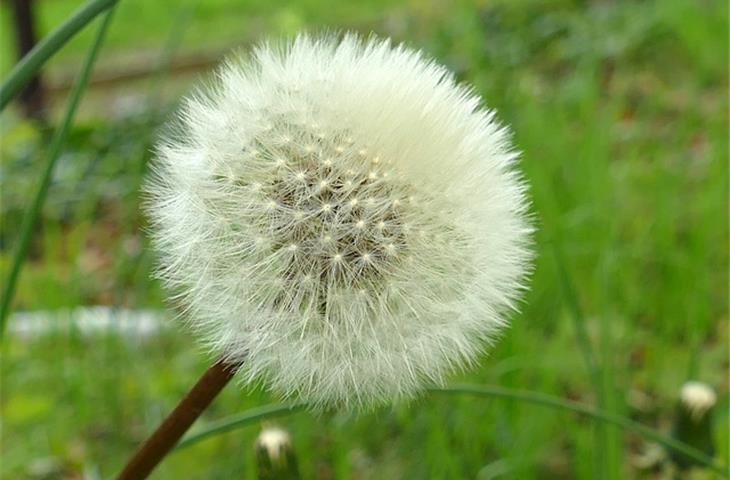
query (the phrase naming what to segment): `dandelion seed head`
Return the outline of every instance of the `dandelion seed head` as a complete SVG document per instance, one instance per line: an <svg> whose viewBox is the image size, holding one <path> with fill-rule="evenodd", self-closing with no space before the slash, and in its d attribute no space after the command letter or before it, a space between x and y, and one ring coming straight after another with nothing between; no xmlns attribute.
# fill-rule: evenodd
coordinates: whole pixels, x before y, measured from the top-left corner
<svg viewBox="0 0 730 480"><path fill-rule="evenodd" d="M285 457L292 450L291 437L285 430L275 426L267 426L261 432L257 438L255 444L255 450L265 452L267 459L271 462L281 463L287 461Z"/></svg>
<svg viewBox="0 0 730 480"><path fill-rule="evenodd" d="M367 407L414 396L426 385L443 383L449 374L474 363L501 331L522 290L530 256L525 186L514 169L517 156L510 145L508 132L468 87L458 85L451 74L421 53L383 40L346 35L342 38L300 36L286 45L261 44L250 56L231 59L219 70L216 85L189 98L180 113L177 129L159 142L146 192L159 260L159 274L170 290L179 293L187 322L213 352L243 363L237 375L243 384L260 383L281 396L304 401L315 407L346 406Z"/></svg>
<svg viewBox="0 0 730 480"><path fill-rule="evenodd" d="M712 387L702 382L696 381L688 381L682 387L680 393L680 400L683 406L688 410L695 421L699 421L707 411L714 407L717 401L717 396Z"/></svg>

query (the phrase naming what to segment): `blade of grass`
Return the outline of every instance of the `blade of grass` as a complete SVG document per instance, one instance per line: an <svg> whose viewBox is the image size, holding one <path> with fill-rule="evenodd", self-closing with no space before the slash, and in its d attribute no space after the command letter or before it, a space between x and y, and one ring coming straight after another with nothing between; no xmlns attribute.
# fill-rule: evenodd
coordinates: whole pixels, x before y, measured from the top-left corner
<svg viewBox="0 0 730 480"><path fill-rule="evenodd" d="M183 4L176 13L174 23L164 44L158 62L156 70L152 77L147 94L147 102L154 114L158 115L162 105L162 86L165 79L169 77L173 59L181 45L183 37L187 30L198 6L200 2L197 1L191 4L187 3Z"/></svg>
<svg viewBox="0 0 730 480"><path fill-rule="evenodd" d="M55 164L64 146L66 137L82 95L86 87L91 70L104 38L114 10L110 8L102 18L98 28L96 36L90 48L74 86L60 126L53 137L49 148L46 166L31 205L25 213L20 230L20 236L12 260L10 272L6 281L0 306L0 342L4 337L6 324L20 271L26 256L35 222L40 212L49 188Z"/></svg>
<svg viewBox="0 0 730 480"><path fill-rule="evenodd" d="M148 105L148 115L145 122L138 127L139 146L134 156L138 158L137 166L135 191L140 191L150 152L153 151L153 141L156 137L149 133L155 131L157 126L164 115L162 97L162 85L169 75L173 58L181 44L182 38L199 3L196 1L193 5L187 4L182 5L175 16L175 21L162 50L157 66L150 82L146 96L146 105ZM121 254L120 258L125 262L121 264L115 277L117 281L114 290L114 303L119 305L125 294L125 282L137 277L140 272L140 268L150 255L150 249L143 248L130 259ZM125 228L123 235L133 235L138 226L137 216L139 211L139 202L129 202L124 210Z"/></svg>
<svg viewBox="0 0 730 480"><path fill-rule="evenodd" d="M482 397L497 397L526 402L546 407L567 411L588 417L596 421L617 426L625 430L634 432L665 447L682 453L692 458L726 478L730 478L727 467L715 463L713 459L693 447L667 436L656 430L622 416L591 407L580 403L533 391L505 388L497 386L487 386L463 384L450 387L428 389L432 393L454 395L472 395ZM303 405L268 405L224 418L211 424L204 429L182 440L173 451L182 449L209 438L240 428L258 420L293 413L302 409Z"/></svg>
<svg viewBox="0 0 730 480"><path fill-rule="evenodd" d="M599 320L599 332L598 351L600 358L599 368L600 380L600 397L597 405L603 410L613 413L622 414L623 404L616 393L614 386L614 368L619 342L614 340L614 326L617 319L609 317L610 305L599 295L594 301L598 302ZM622 442L619 430L611 426L607 426L599 432L603 437L605 466L606 470L605 478L612 480L621 480L624 476L622 470L624 462L622 455ZM611 289L612 270L610 266L610 254L601 256L598 263L600 275L599 284L605 295L610 295ZM600 251L611 252L616 250L610 240L610 236L606 234L605 245Z"/></svg>
<svg viewBox="0 0 730 480"><path fill-rule="evenodd" d="M579 347L588 371L596 385L600 382L599 377L600 377L598 364L593 350L585 324L585 317L579 302L575 288L570 275L565 265L565 260L557 240L553 240L551 243L563 295L566 300L574 326Z"/></svg>
<svg viewBox="0 0 730 480"><path fill-rule="evenodd" d="M212 423L200 431L184 438L180 442L173 450L174 451L186 448L206 439L215 436L234 430L260 420L282 416L297 412L303 409L304 405L283 405L276 404L264 406L246 411L239 414L229 416Z"/></svg>
<svg viewBox="0 0 730 480"><path fill-rule="evenodd" d="M596 358L586 327L585 317L579 301L575 287L569 272L566 267L565 259L560 248L559 240L554 239L551 244L563 295L568 305L578 344L591 380L594 391L598 399L599 408L605 408L605 394L602 370ZM594 458L594 478L603 479L606 475L609 468L606 456L608 437L608 433L604 425L599 425L598 430L593 432L595 445Z"/></svg>
<svg viewBox="0 0 730 480"><path fill-rule="evenodd" d="M67 43L69 39L101 13L114 5L119 0L90 0L76 11L64 22L35 46L12 70L0 88L0 112L4 109L12 98L19 92L48 59Z"/></svg>
<svg viewBox="0 0 730 480"><path fill-rule="evenodd" d="M714 460L702 452L684 443L667 436L656 430L622 416L576 402L545 394L526 390L511 389L495 386L485 386L464 384L450 387L428 389L431 393L442 394L459 395L464 394L485 397L501 397L530 403L551 408L565 410L585 416L602 423L614 425L628 431L632 431L667 448L684 454L718 473L726 478L730 478L727 466L718 465Z"/></svg>

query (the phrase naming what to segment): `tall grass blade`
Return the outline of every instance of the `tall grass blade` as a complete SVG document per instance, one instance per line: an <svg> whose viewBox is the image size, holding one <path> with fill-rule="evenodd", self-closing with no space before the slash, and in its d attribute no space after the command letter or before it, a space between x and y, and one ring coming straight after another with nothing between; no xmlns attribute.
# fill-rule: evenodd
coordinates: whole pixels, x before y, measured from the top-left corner
<svg viewBox="0 0 730 480"><path fill-rule="evenodd" d="M48 59L52 56L62 47L79 31L101 13L115 4L119 0L90 0L71 15L68 19L36 45L12 70L0 87L0 112L4 109L10 101L38 71Z"/></svg>
<svg viewBox="0 0 730 480"><path fill-rule="evenodd" d="M239 414L233 415L212 423L202 430L183 439L180 442L173 450L174 451L186 448L211 437L225 433L250 424L260 420L282 416L297 412L303 409L304 405L286 405L275 404L264 406L246 411Z"/></svg>
<svg viewBox="0 0 730 480"><path fill-rule="evenodd" d="M558 241L554 240L551 244L563 295L568 305L578 344L591 380L592 385L598 400L599 407L604 408L606 404L602 372L591 343L586 326L585 317L572 279L566 267L565 259ZM594 434L595 449L594 456L594 477L599 480L605 478L610 470L606 457L608 438L608 432L602 424Z"/></svg>
<svg viewBox="0 0 730 480"><path fill-rule="evenodd" d="M568 305L570 312L570 317L573 322L579 347L588 371L593 380L595 385L600 384L600 376L598 363L589 338L585 323L585 317L582 309L573 283L570 275L565 266L565 260L560 247L558 243L554 239L551 243L563 295Z"/></svg>
<svg viewBox="0 0 730 480"><path fill-rule="evenodd" d="M665 435L660 432L628 418L582 404L542 393L524 390L511 389L495 386L485 386L464 384L450 387L429 389L432 393L458 395L464 394L485 397L501 397L535 404L556 409L564 410L588 417L604 424L610 424L638 434L645 438L658 443L672 451L680 453L706 467L713 470L726 478L730 478L727 466L718 465L714 460L704 453L691 446Z"/></svg>
<svg viewBox="0 0 730 480"><path fill-rule="evenodd" d="M87 85L89 76L111 19L113 11L113 7L103 16L95 37L74 86L60 126L52 138L48 153L46 166L31 205L24 215L20 230L20 235L13 257L10 271L4 287L0 307L0 342L3 339L6 325L21 268L26 256L35 221L39 215L49 188L55 164L64 146L67 134L72 122L82 95Z"/></svg>
<svg viewBox="0 0 730 480"><path fill-rule="evenodd" d="M494 397L505 398L534 404L555 409L564 410L585 416L601 423L614 425L628 431L632 431L673 451L678 452L725 477L730 478L727 467L718 464L711 458L702 452L684 443L667 436L656 430L622 416L591 407L580 403L533 391L505 388L497 386L487 386L463 384L441 388L432 388L428 391L437 394L460 395L470 395L482 397ZM224 418L211 424L199 432L185 438L175 447L174 451L186 448L206 439L240 428L262 419L285 415L302 410L304 405L275 405L268 405Z"/></svg>

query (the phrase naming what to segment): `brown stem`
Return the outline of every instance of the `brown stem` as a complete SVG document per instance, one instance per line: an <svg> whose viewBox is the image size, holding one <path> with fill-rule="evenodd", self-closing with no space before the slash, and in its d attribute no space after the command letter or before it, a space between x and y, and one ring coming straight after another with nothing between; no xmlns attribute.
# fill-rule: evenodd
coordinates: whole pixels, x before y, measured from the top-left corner
<svg viewBox="0 0 730 480"><path fill-rule="evenodd" d="M165 456L175 445L192 424L210 404L231 379L240 365L233 365L226 363L222 360L217 360L204 374L150 437L143 443L118 476L116 480L140 480L146 478Z"/></svg>

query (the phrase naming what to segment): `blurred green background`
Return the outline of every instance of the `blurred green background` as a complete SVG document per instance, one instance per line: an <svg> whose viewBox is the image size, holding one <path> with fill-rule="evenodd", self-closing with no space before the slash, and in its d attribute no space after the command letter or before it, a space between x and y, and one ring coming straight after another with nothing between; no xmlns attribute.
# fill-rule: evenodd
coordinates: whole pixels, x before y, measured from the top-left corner
<svg viewBox="0 0 730 480"><path fill-rule="evenodd" d="M58 162L15 299L15 311L44 313L46 330L31 326L42 323L37 314L11 316L9 333L2 347L2 437L0 473L4 479L110 478L210 362L188 334L166 320L159 332L124 334L113 326L89 334L70 320L82 305L158 311L165 308L163 291L149 276L152 262L137 194L155 135L180 98L231 48L244 48L266 35L289 35L301 30L350 29L390 36L429 53L471 84L512 128L530 186L535 220L537 259L530 290L504 339L476 370L453 380L542 391L604 408L669 433L680 386L691 378L709 383L718 393L714 434L718 461L728 464L728 4L723 0L603 1L540 0L455 2L445 0L340 2L305 0L283 6L263 0L153 1L121 0L68 142ZM415 402L358 416L342 412L319 415L300 413L276 421L291 433L305 479L672 479L654 446L640 437L569 414L515 401L465 397L427 396ZM1 116L1 207L0 264L7 271L20 220L42 171L49 138L48 128L23 119L17 108ZM152 477L160 479L254 478L253 441L260 427L251 425L170 455ZM70 84L92 40L92 26L68 44L43 70L52 126L57 124ZM267 394L230 386L204 415L201 423L273 401ZM38 0L37 23L42 35L64 20L81 2L68 0ZM0 4L0 71L4 78L15 61L10 10ZM597 366L592 372L586 365L577 326L585 328ZM682 478L715 478L708 472L696 471Z"/></svg>

